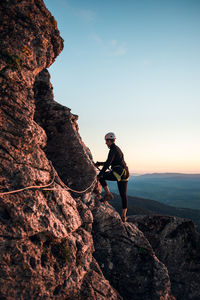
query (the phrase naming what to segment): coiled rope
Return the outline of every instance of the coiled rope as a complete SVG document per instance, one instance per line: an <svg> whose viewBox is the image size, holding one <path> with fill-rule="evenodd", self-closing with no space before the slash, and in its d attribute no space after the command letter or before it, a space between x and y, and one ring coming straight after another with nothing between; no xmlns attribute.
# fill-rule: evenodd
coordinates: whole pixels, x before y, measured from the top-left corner
<svg viewBox="0 0 200 300"><path fill-rule="evenodd" d="M20 189L12 190L13 191L4 192L0 193L0 196L16 193L23 192L21 191L32 189L36 189L51 190L60 191L60 189L52 188L49 187L55 182L56 173L55 175L55 169L54 169L52 164L50 160L51 169L53 172L53 177L50 183L46 184L47 185L42 185L28 186L24 188ZM72 189L63 183L59 177L58 175L57 178L59 182L63 188L63 189L68 190L75 193L81 194L87 192L93 185L96 181L96 177L94 180L89 187L88 187L84 190L79 191Z"/></svg>

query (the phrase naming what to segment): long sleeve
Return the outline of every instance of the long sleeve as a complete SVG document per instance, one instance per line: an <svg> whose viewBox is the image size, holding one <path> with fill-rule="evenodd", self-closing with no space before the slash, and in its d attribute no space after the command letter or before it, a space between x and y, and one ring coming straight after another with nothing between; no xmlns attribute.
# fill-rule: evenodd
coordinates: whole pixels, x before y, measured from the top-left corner
<svg viewBox="0 0 200 300"><path fill-rule="evenodd" d="M105 162L98 162L100 161L97 162L99 166L103 166Z"/></svg>
<svg viewBox="0 0 200 300"><path fill-rule="evenodd" d="M113 149L110 149L107 160L106 161L104 164L103 168L102 169L99 174L100 176L104 174L107 169L108 169L115 157L115 153L114 153Z"/></svg>

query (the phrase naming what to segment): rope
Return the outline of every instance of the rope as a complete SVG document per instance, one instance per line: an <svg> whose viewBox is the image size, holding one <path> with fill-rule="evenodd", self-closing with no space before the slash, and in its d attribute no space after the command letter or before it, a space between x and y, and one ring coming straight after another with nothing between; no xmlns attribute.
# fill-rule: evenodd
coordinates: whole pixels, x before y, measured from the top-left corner
<svg viewBox="0 0 200 300"><path fill-rule="evenodd" d="M49 184L38 186L39 185L25 187L25 188L14 190L6 192L0 193L0 196L16 193L26 190L31 189L35 189L52 190L59 190L60 192L60 189L50 188L46 188L48 187L54 183L55 179L55 171L53 167L51 162L50 161L51 168L53 172L53 178ZM85 190L79 191L72 189L63 183L59 177L59 176L57 177L59 181L63 188L72 192L76 193L81 194L86 192L92 187L96 180L96 177L89 187L88 186Z"/></svg>
<svg viewBox="0 0 200 300"><path fill-rule="evenodd" d="M64 184L61 180L59 176L58 179L60 183L63 187L65 189L75 193L81 194L87 192L93 185L96 181L96 178L94 179L90 186L83 190L79 191L73 189Z"/></svg>
<svg viewBox="0 0 200 300"><path fill-rule="evenodd" d="M96 181L96 178L89 187L84 190L80 191L77 191L70 188L66 186L68 189L69 190L72 192L80 194L84 193L90 189Z"/></svg>
<svg viewBox="0 0 200 300"><path fill-rule="evenodd" d="M31 189L38 189L47 187L53 184L53 183L55 179L55 172L53 171L53 178L49 184L38 186L39 185L25 187L25 188L14 190L6 192L0 193L0 197L1 196L9 194L16 193L26 190ZM53 170L53 167L51 161L50 163L52 170Z"/></svg>
<svg viewBox="0 0 200 300"><path fill-rule="evenodd" d="M84 190L79 191L72 189L64 184L63 188L66 190L68 190L75 193L81 194L87 192L93 185L96 181L96 178L91 184L91 185ZM59 190L60 192L60 189L50 188L45 188L42 190L53 190L57 191Z"/></svg>

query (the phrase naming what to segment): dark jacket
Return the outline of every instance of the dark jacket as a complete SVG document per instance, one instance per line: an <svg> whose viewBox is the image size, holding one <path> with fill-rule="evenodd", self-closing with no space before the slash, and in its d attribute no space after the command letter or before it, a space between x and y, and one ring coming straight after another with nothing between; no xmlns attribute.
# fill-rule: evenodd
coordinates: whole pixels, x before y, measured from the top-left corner
<svg viewBox="0 0 200 300"><path fill-rule="evenodd" d="M99 174L99 176L102 176L109 167L110 165L112 169L112 170L116 170L117 174L119 170L119 174L121 172L120 169L123 170L125 167L126 172L126 176L129 177L129 173L128 168L124 160L124 156L121 150L114 142L110 147L110 150L106 162L102 163L103 165L103 167Z"/></svg>

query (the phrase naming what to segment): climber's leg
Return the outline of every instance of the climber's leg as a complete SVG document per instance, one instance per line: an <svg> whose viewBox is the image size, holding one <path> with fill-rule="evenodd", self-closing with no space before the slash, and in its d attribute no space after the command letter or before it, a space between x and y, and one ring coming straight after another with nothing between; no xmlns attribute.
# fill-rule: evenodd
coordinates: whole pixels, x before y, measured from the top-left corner
<svg viewBox="0 0 200 300"><path fill-rule="evenodd" d="M122 202L122 212L121 217L124 222L126 221L126 216L128 205L127 191L127 187L128 181L119 181L118 183L118 187Z"/></svg>

